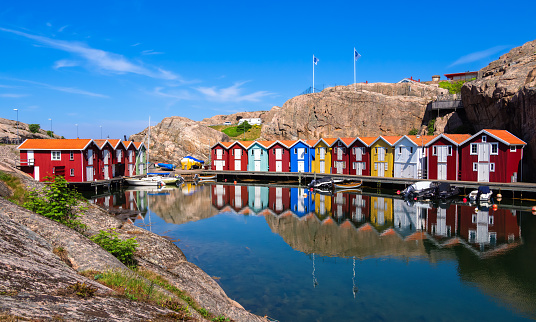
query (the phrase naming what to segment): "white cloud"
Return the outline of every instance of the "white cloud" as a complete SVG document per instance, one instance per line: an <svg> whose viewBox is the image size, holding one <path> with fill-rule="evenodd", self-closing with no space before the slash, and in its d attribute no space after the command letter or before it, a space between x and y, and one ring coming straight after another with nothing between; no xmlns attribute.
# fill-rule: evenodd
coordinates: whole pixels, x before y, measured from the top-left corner
<svg viewBox="0 0 536 322"><path fill-rule="evenodd" d="M241 101L258 102L263 97L274 94L266 91L259 91L249 94L242 94L243 90L244 89L240 87L247 82L238 82L233 85L229 87L225 88L218 89L217 87L199 87L195 88L204 95L209 100L221 102L243 102Z"/></svg>
<svg viewBox="0 0 536 322"><path fill-rule="evenodd" d="M54 68L57 69L65 67L72 67L79 66L79 63L75 61L69 60L58 60L60 61L56 61L54 65Z"/></svg>
<svg viewBox="0 0 536 322"><path fill-rule="evenodd" d="M66 25L61 27L58 29L58 32L63 32L65 28L66 28L70 25Z"/></svg>
<svg viewBox="0 0 536 322"><path fill-rule="evenodd" d="M172 98L176 100L176 101L181 100L191 100L194 98L193 97L189 91L185 90L170 90L166 92L162 91L165 89L162 87L156 87L152 93L158 96L168 98Z"/></svg>
<svg viewBox="0 0 536 322"><path fill-rule="evenodd" d="M49 21L48 23L47 21L46 26L51 27L52 25Z"/></svg>
<svg viewBox="0 0 536 322"><path fill-rule="evenodd" d="M134 47L137 46L141 45L141 43L137 43L132 45L130 45Z"/></svg>
<svg viewBox="0 0 536 322"><path fill-rule="evenodd" d="M502 51L507 48L509 47L507 46L501 45L503 46L497 46L481 51L472 53L461 57L457 60L448 66L449 67L474 62L488 57Z"/></svg>
<svg viewBox="0 0 536 322"><path fill-rule="evenodd" d="M173 80L178 77L171 72L156 68L150 68L131 62L122 55L109 52L102 50L89 47L84 43L51 39L46 37L34 35L10 29L0 28L0 31L8 32L14 34L33 40L59 50L65 51L79 56L87 61L87 63L101 70L119 74L132 73L147 76L152 78Z"/></svg>
<svg viewBox="0 0 536 322"><path fill-rule="evenodd" d="M165 54L162 52L155 52L155 51L151 49L152 50L145 50L140 53L143 55L154 55Z"/></svg>
<svg viewBox="0 0 536 322"><path fill-rule="evenodd" d="M16 79L6 78L11 80L16 81L27 83L39 86L45 88L58 91L89 96L96 97L105 98L109 98L109 96L101 94L91 92L75 88L70 87L66 87L56 86L44 83L32 81L30 80Z"/></svg>
<svg viewBox="0 0 536 322"><path fill-rule="evenodd" d="M19 98L24 97L29 95L27 94L20 94L6 93L2 93L4 94L0 94L0 97L5 98Z"/></svg>

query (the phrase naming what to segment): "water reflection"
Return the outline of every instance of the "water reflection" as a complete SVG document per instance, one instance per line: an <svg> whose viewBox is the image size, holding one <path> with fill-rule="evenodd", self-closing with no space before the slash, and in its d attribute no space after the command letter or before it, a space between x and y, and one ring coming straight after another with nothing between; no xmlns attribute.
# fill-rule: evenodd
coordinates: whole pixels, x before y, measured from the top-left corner
<svg viewBox="0 0 536 322"><path fill-rule="evenodd" d="M307 253L313 253L330 256L361 257L406 256L423 256L429 254L422 240L433 243L437 247L442 248L457 245L463 246L480 256L490 256L505 249L510 249L520 244L520 227L516 210L484 208L476 210L472 206L450 203L443 203L436 205L418 202L412 203L382 195L347 193L341 192L330 195L314 193L304 188L297 188L227 185L217 184L212 186L212 204L221 212L233 211L237 213L252 215L264 215L271 228L285 239L294 249Z"/></svg>

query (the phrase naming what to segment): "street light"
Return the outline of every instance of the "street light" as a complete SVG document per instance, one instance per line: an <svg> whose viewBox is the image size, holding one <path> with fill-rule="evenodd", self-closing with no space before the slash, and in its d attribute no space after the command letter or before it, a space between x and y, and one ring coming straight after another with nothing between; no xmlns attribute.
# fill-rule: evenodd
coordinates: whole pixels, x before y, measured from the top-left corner
<svg viewBox="0 0 536 322"><path fill-rule="evenodd" d="M100 128L101 136L100 134L100 139L102 139L102 126L101 124Z"/></svg>
<svg viewBox="0 0 536 322"><path fill-rule="evenodd" d="M47 119L49 120L51 125L50 128L50 133L51 131L50 136L53 137L52 130L52 119L51 118Z"/></svg>
<svg viewBox="0 0 536 322"><path fill-rule="evenodd" d="M18 109L12 109L17 112L17 124L16 122L17 130L17 139L19 143L20 141L20 139L18 129L19 124L18 119Z"/></svg>
<svg viewBox="0 0 536 322"><path fill-rule="evenodd" d="M75 124L77 133L77 137L76 135L77 139L79 138L78 133L78 124Z"/></svg>

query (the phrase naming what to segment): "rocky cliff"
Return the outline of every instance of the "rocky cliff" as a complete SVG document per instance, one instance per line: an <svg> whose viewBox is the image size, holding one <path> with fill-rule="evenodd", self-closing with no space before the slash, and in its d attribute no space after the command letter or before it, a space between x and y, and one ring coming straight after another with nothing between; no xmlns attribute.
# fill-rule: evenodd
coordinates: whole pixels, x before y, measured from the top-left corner
<svg viewBox="0 0 536 322"><path fill-rule="evenodd" d="M220 141L228 141L229 137L225 134L200 123L183 117L175 116L171 116L163 119L160 123L151 127L150 140L150 162L163 162L167 163L180 164L180 160L185 156L189 155L207 161L210 153L210 147ZM147 147L147 128L140 133L130 136L129 140L144 142Z"/></svg>
<svg viewBox="0 0 536 322"><path fill-rule="evenodd" d="M271 120L263 125L261 136L265 139L310 139L324 137L342 137L388 135L401 135L406 134L413 128L420 129L427 104L438 95L445 94L447 90L441 89L436 86L413 82L397 84L381 83L331 87L317 93L303 95L295 97L289 100L281 107L275 107L267 114L272 116Z"/></svg>
<svg viewBox="0 0 536 322"><path fill-rule="evenodd" d="M209 126L212 125L220 125L226 122L231 122L231 124L236 124L240 118L261 118L262 122L264 123L270 120L267 116L268 116L268 111L256 111L254 112L241 112L228 115L217 115L210 118L206 118L198 123Z"/></svg>
<svg viewBox="0 0 536 322"><path fill-rule="evenodd" d="M536 39L512 50L487 66L479 71L478 76L476 80L465 84L462 88L462 98L468 119L472 122L476 131L486 128L497 129L505 129L524 140L528 144L524 153L525 165L533 169L536 164ZM531 174L532 171L524 171L524 175L532 175L523 179L536 180L536 174Z"/></svg>
<svg viewBox="0 0 536 322"><path fill-rule="evenodd" d="M47 135L47 131L45 129L41 129L36 133L30 132L29 128L29 124L19 122L12 120L0 118L0 139L6 138L11 139L16 139L18 134L21 140L28 139L47 139L51 137ZM62 138L59 136L54 134L54 138Z"/></svg>

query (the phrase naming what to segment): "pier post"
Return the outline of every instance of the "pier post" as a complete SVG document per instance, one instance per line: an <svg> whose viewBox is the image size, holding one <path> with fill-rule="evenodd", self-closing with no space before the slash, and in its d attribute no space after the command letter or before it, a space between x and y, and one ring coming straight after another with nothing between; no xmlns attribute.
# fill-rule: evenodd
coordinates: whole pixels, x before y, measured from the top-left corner
<svg viewBox="0 0 536 322"><path fill-rule="evenodd" d="M301 185L301 172L298 172L299 176L299 185Z"/></svg>

